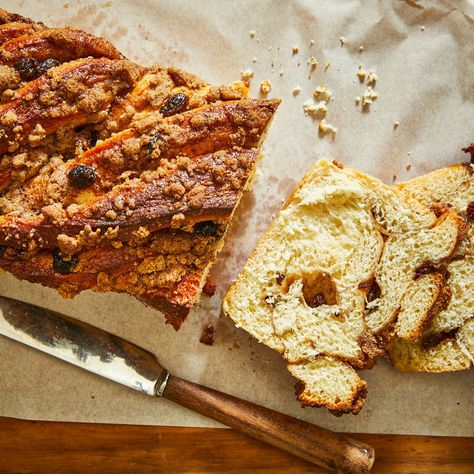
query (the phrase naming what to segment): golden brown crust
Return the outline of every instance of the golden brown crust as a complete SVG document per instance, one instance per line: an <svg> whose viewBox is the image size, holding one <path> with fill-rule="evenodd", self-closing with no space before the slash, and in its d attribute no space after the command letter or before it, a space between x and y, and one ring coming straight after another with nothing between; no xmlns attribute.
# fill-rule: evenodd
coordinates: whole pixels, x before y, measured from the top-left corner
<svg viewBox="0 0 474 474"><path fill-rule="evenodd" d="M0 63L7 65L13 65L21 59L27 58L40 62L50 59L55 59L61 62L65 62L77 59L89 57L116 59L123 59L123 56L113 45L103 38L96 37L79 30L68 28L51 28L14 38L1 45L0 50Z"/></svg>
<svg viewBox="0 0 474 474"><path fill-rule="evenodd" d="M108 109L118 95L126 93L134 84L142 72L141 68L126 60L112 60L102 58L98 59L82 59L70 62L49 71L35 80L28 83L16 93L13 100L0 106L0 153L13 152L26 142L37 146L48 135L63 127L75 127L100 121L105 118ZM101 118L101 112L106 113Z"/></svg>
<svg viewBox="0 0 474 474"><path fill-rule="evenodd" d="M116 246L108 243L87 249L71 257L59 251L42 251L36 254L14 252L12 249L4 249L0 258L0 268L13 274L18 278L45 285L57 289L64 297L72 297L84 290L127 292L149 305L162 310L166 308L166 314L170 316L170 321L176 329L179 322L184 319L197 295L202 277L207 266L212 259L218 240L213 236L204 236L180 231L164 230L143 239L140 244Z"/></svg>
<svg viewBox="0 0 474 474"><path fill-rule="evenodd" d="M35 33L35 32L44 28L43 26L33 24L17 22L11 22L13 23L0 24L0 45L12 39L20 36L29 35Z"/></svg>
<svg viewBox="0 0 474 474"><path fill-rule="evenodd" d="M0 9L0 24L10 23L14 22L29 23L27 24L35 23L32 19L25 17L22 16L18 14L9 12L3 9Z"/></svg>
<svg viewBox="0 0 474 474"><path fill-rule="evenodd" d="M116 229L114 233L117 240L129 240L140 226L150 232L179 223L180 227L208 220L220 220L228 218L239 199L240 193L251 173L258 155L258 149L223 151L186 160L181 158L175 167L162 176L159 172L150 172L146 179L136 179L115 188L91 204L68 207L66 211L60 206L47 214L44 207L42 215L21 217L4 215L0 217L0 243L19 248L26 248L35 240L35 247L44 248L57 247L57 239L60 234L76 237L88 226L93 230L100 230L103 234L109 229Z"/></svg>
<svg viewBox="0 0 474 474"><path fill-rule="evenodd" d="M351 397L338 403L326 403L322 404L317 402L309 395L305 392L306 388L304 382L297 382L295 385L295 394L303 407L323 407L328 409L334 416L340 416L343 414L351 413L355 415L359 413L364 404L367 397L367 385L365 381L359 380L357 385L354 389Z"/></svg>
<svg viewBox="0 0 474 474"><path fill-rule="evenodd" d="M42 25L21 22L21 18L0 11L0 18L21 23L3 26L5 41L0 48L0 140L0 267L20 278L55 288L64 296L71 297L83 290L126 292L143 302L166 313L168 321L177 329L196 300L209 265L213 262L231 216L254 169L259 153L258 146L280 101L245 100L245 90L235 87L215 87L180 69L155 66L147 70L129 62L107 41L70 28L44 29Z"/></svg>

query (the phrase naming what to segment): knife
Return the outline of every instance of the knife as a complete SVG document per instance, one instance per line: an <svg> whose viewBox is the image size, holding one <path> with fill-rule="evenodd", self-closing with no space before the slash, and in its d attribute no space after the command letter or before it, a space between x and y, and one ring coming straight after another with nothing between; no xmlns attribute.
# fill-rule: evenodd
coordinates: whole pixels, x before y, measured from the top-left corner
<svg viewBox="0 0 474 474"><path fill-rule="evenodd" d="M153 354L123 339L75 319L26 303L0 296L0 334L87 370L153 397L162 397L276 447L283 449L301 458L330 470L347 473L365 473L371 470L374 460L374 449L364 443L255 404L174 376L161 366Z"/></svg>

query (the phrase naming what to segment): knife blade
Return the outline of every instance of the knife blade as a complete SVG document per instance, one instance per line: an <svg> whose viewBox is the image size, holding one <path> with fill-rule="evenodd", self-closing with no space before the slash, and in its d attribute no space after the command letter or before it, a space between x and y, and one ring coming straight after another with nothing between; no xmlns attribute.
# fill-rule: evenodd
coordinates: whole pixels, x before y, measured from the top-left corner
<svg viewBox="0 0 474 474"><path fill-rule="evenodd" d="M0 334L77 366L153 397L163 397L279 448L283 449L311 462L331 470L350 473L365 473L371 470L375 455L372 447L356 440L252 403L171 375L159 363L153 354L117 336L70 317L26 303L0 296Z"/></svg>

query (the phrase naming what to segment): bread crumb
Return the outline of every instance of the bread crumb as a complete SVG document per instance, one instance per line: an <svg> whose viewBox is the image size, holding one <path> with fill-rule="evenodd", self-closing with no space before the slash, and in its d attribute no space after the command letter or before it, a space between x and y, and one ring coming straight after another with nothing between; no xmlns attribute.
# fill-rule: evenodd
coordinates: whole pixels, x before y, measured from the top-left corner
<svg viewBox="0 0 474 474"><path fill-rule="evenodd" d="M376 83L378 79L378 77L374 70L370 70L367 76L367 84L370 86L375 86Z"/></svg>
<svg viewBox="0 0 474 474"><path fill-rule="evenodd" d="M363 45L360 45L359 48L359 52L361 53L364 49Z"/></svg>
<svg viewBox="0 0 474 474"><path fill-rule="evenodd" d="M292 52L293 55L298 54L299 50L299 47L295 45L294 47L293 45Z"/></svg>
<svg viewBox="0 0 474 474"><path fill-rule="evenodd" d="M396 129L399 127L400 123L397 121L395 121L393 125L393 128Z"/></svg>
<svg viewBox="0 0 474 474"><path fill-rule="evenodd" d="M421 28L421 31L423 31L425 30L425 26L421 26L420 30Z"/></svg>
<svg viewBox="0 0 474 474"><path fill-rule="evenodd" d="M325 121L327 120L323 119L322 119L319 124L319 131L323 134L330 134L335 135L337 132L337 128Z"/></svg>
<svg viewBox="0 0 474 474"><path fill-rule="evenodd" d="M309 64L311 69L313 70L317 68L318 64L318 63L317 59L313 56L312 55L308 61L308 65Z"/></svg>
<svg viewBox="0 0 474 474"><path fill-rule="evenodd" d="M253 30L252 29L249 33L251 38L254 38L256 34L257 33Z"/></svg>
<svg viewBox="0 0 474 474"><path fill-rule="evenodd" d="M345 37L343 36L342 35L339 39L339 41L341 45L341 47L343 47L345 43Z"/></svg>
<svg viewBox="0 0 474 474"><path fill-rule="evenodd" d="M378 97L378 96L377 92L373 90L373 88L369 86L364 93L362 97L362 107L369 107Z"/></svg>
<svg viewBox="0 0 474 474"><path fill-rule="evenodd" d="M360 101L361 103L361 98L360 96L356 96L354 99L356 105L359 105Z"/></svg>
<svg viewBox="0 0 474 474"><path fill-rule="evenodd" d="M406 171L410 171L412 166L413 165L409 164L406 166Z"/></svg>
<svg viewBox="0 0 474 474"><path fill-rule="evenodd" d="M252 63L256 63L257 62L257 58L255 57L253 58L252 59Z"/></svg>
<svg viewBox="0 0 474 474"><path fill-rule="evenodd" d="M321 100L328 103L329 102L333 99L332 93L323 85L321 85L316 88L314 92L314 96L320 100Z"/></svg>
<svg viewBox="0 0 474 474"><path fill-rule="evenodd" d="M325 63L324 71L327 71L330 66L331 63L328 61Z"/></svg>
<svg viewBox="0 0 474 474"><path fill-rule="evenodd" d="M309 115L315 117L323 117L326 115L327 111L327 107L325 102L321 101L317 103L315 103L310 99L309 99L303 104L303 108L305 115Z"/></svg>
<svg viewBox="0 0 474 474"><path fill-rule="evenodd" d="M397 179L397 176L395 175L392 176L392 180L393 184Z"/></svg>
<svg viewBox="0 0 474 474"><path fill-rule="evenodd" d="M310 46L314 46L315 42L314 40L310 40Z"/></svg>
<svg viewBox="0 0 474 474"><path fill-rule="evenodd" d="M284 70L280 70L279 75L282 76L283 76L284 72Z"/></svg>
<svg viewBox="0 0 474 474"><path fill-rule="evenodd" d="M365 81L367 74L367 73L363 68L362 70L362 66L359 66L359 68L357 74L358 77L360 82L363 83Z"/></svg>
<svg viewBox="0 0 474 474"><path fill-rule="evenodd" d="M410 156L411 154L410 150L409 152L408 150L407 155Z"/></svg>
<svg viewBox="0 0 474 474"><path fill-rule="evenodd" d="M300 86L299 86L292 88L292 94L295 96L300 94L301 90L302 90Z"/></svg>
<svg viewBox="0 0 474 474"><path fill-rule="evenodd" d="M247 69L248 70L241 71L241 79L243 83L247 86L249 86L252 78L254 77L254 71Z"/></svg>
<svg viewBox="0 0 474 474"><path fill-rule="evenodd" d="M266 95L271 90L272 84L269 80L263 80L260 85L260 89L261 93Z"/></svg>

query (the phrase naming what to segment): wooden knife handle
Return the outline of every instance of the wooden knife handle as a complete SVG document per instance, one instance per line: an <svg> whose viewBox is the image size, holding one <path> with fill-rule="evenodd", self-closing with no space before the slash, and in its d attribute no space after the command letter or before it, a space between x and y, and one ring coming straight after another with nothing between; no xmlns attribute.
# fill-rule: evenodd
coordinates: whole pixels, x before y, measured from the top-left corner
<svg viewBox="0 0 474 474"><path fill-rule="evenodd" d="M370 446L345 436L302 421L275 411L177 377L170 376L162 397L167 399L276 447L283 449L301 458L330 470L346 473L365 473L371 470L375 458L374 449Z"/></svg>

